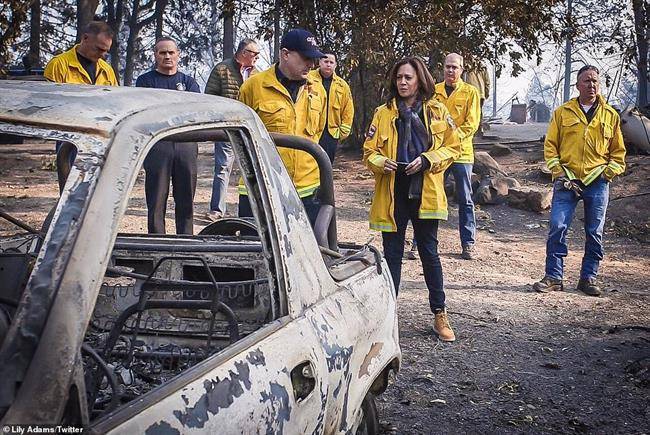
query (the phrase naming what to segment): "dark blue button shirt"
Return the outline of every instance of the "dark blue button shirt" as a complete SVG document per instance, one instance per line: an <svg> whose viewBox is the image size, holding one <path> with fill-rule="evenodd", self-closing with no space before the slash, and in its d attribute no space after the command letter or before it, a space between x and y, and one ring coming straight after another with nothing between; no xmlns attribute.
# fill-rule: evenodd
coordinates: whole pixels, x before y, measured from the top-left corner
<svg viewBox="0 0 650 435"><path fill-rule="evenodd" d="M136 81L136 87L141 87L163 89L186 91L200 93L200 88L196 81L191 77L179 71L172 75L163 74L155 70L152 70L139 76Z"/></svg>

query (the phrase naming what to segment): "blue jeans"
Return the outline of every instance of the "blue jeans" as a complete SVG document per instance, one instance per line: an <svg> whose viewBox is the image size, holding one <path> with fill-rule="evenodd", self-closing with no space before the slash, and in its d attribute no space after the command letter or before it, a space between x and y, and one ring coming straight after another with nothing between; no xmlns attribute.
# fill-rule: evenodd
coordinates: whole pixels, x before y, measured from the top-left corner
<svg viewBox="0 0 650 435"><path fill-rule="evenodd" d="M405 232L409 220L411 221L417 241L417 247L422 264L426 284L429 291L429 298L430 308L432 312L438 309L445 309L445 298L442 267L438 253L438 243L437 234L439 221L434 219L419 219L420 199L408 199L409 184L407 175L403 177L397 176L395 184L395 193L394 216L397 228L396 232L382 232L384 254L395 286L396 293L398 292L401 279L401 271L404 248Z"/></svg>
<svg viewBox="0 0 650 435"><path fill-rule="evenodd" d="M476 224L475 220L474 205L472 198L472 193L471 177L473 164L469 163L454 163L445 171L445 181L450 174L452 174L455 182L456 202L458 203L459 229L461 244L463 246L473 245L475 241Z"/></svg>
<svg viewBox="0 0 650 435"><path fill-rule="evenodd" d="M226 203L227 189L234 160L234 154L230 142L215 142L214 147L214 157L215 161L214 174L210 206L210 210L219 212L224 216L226 211Z"/></svg>
<svg viewBox="0 0 650 435"><path fill-rule="evenodd" d="M553 189L553 196L549 227L549 233L546 248L546 260L545 275L554 279L563 279L563 261L569 251L566 241L567 233L573 219L578 202L582 198L584 205L584 226L586 238L585 247L580 276L581 279L593 278L597 275L599 263L603 256L602 238L609 195L609 183L601 176L584 189L582 197L578 197L574 192L564 189L561 183L555 182Z"/></svg>

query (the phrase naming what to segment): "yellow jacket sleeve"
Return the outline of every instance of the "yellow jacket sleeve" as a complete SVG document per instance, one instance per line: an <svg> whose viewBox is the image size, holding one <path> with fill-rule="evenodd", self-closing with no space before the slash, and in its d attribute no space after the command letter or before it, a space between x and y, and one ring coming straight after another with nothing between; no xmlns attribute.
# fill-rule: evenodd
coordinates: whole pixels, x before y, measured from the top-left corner
<svg viewBox="0 0 650 435"><path fill-rule="evenodd" d="M59 83L65 83L66 75L67 70L59 58L55 57L48 62L44 71L44 77L49 81Z"/></svg>
<svg viewBox="0 0 650 435"><path fill-rule="evenodd" d="M615 117L615 124L613 127L614 134L609 143L608 152L609 150L609 160L606 168L604 171L604 176L610 182L615 176L620 175L625 171L625 157L626 151L620 125L620 117Z"/></svg>
<svg viewBox="0 0 650 435"><path fill-rule="evenodd" d="M559 152L560 138L559 125L561 125L561 121L559 113L557 110L553 115L546 134L544 145L544 157L547 166L551 172L553 179L565 175L563 168L560 163Z"/></svg>
<svg viewBox="0 0 650 435"><path fill-rule="evenodd" d="M240 88L238 97L239 101L254 109L253 105L254 101L253 100L253 93L250 88L252 87L246 80Z"/></svg>
<svg viewBox="0 0 650 435"><path fill-rule="evenodd" d="M376 111L366 136L366 137L363 147L363 160L367 167L375 174L384 174L384 163L388 158L380 153L378 147L380 135L377 130L379 123L379 117Z"/></svg>
<svg viewBox="0 0 650 435"><path fill-rule="evenodd" d="M352 127L354 116L354 105L353 100L349 86L346 89L345 97L345 101L341 110L341 124L339 128L340 134L339 140L342 141L350 135Z"/></svg>
<svg viewBox="0 0 650 435"><path fill-rule="evenodd" d="M479 128L481 119L480 120L481 115L480 98L478 92L471 92L467 102L467 114L463 123L457 126L457 131L460 141L463 141L465 138L473 136Z"/></svg>

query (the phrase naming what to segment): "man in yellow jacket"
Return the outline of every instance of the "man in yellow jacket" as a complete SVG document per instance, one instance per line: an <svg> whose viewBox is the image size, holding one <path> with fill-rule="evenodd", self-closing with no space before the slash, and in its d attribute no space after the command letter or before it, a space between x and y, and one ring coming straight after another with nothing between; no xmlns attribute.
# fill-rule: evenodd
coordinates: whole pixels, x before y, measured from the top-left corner
<svg viewBox="0 0 650 435"><path fill-rule="evenodd" d="M98 85L118 86L117 80L113 69L103 58L111 48L114 32L104 21L92 21L84 28L80 43L68 50L52 58L45 67L44 75L47 80L59 83ZM57 161L57 172L60 189L64 185L68 168L64 168L63 162ZM69 167L73 164L76 157L76 147L69 155ZM64 142L56 141L56 152L58 153Z"/></svg>
<svg viewBox="0 0 650 435"><path fill-rule="evenodd" d="M319 60L319 69L310 71L309 78L314 82L321 83L326 91L327 95L327 107L326 126L320 140L320 145L324 148L333 164L337 147L340 141L344 140L350 135L354 114L353 100L349 86L346 81L336 74L336 68L337 64L336 55L331 51L326 50L322 52L327 56Z"/></svg>
<svg viewBox="0 0 650 435"><path fill-rule="evenodd" d="M112 44L113 31L105 22L97 21L91 21L84 29L80 43L69 50L52 58L45 67L44 77L50 81L61 83L118 86L115 74L112 68L103 58L108 52Z"/></svg>
<svg viewBox="0 0 650 435"><path fill-rule="evenodd" d="M457 132L461 141L461 154L447 170L445 176L453 175L455 183L456 201L458 205L460 239L462 250L461 257L470 261L475 255L474 249L476 228L474 206L472 195L471 177L474 159L473 138L479 127L481 114L480 97L478 89L462 80L461 75L463 71L463 59L459 54L451 53L445 57L444 72L444 81L435 85L435 98L446 106L457 128Z"/></svg>
<svg viewBox="0 0 650 435"><path fill-rule="evenodd" d="M282 37L279 62L268 69L251 77L245 81L240 89L239 100L253 109L259 116L269 132L289 134L304 137L318 143L325 126L326 114L326 92L321 84L313 82L308 76L316 61L325 55L318 49L314 36L308 31L301 29L292 29ZM309 154L303 151L279 148L278 151L301 199L311 223L314 224L319 208L315 193L320 184L320 176L317 163ZM239 216L253 216L245 187L240 180L239 191Z"/></svg>
<svg viewBox="0 0 650 435"><path fill-rule="evenodd" d="M566 237L578 202L582 198L584 206L585 249L577 289L590 296L598 296L602 293L595 281L600 261L603 257L602 237L609 196L609 184L614 177L623 173L625 169L625 150L618 113L599 94L600 88L599 73L597 67L586 65L579 70L577 77L578 98L570 100L555 111L547 132L544 147L544 157L553 177L553 196L546 251L545 277L533 285L536 292L563 291L563 261L568 252Z"/></svg>

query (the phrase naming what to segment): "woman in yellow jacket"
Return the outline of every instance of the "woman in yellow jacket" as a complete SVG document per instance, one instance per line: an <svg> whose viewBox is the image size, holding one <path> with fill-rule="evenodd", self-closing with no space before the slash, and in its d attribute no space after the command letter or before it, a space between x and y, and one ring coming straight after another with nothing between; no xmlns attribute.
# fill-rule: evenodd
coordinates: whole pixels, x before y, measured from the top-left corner
<svg viewBox="0 0 650 435"><path fill-rule="evenodd" d="M382 231L384 252L397 293L399 288L406 226L409 220L412 222L429 294L430 307L435 316L434 330L442 341L455 341L455 335L450 326L445 308L445 298L442 267L437 250L438 220L447 220L447 202L444 190L443 173L460 154L460 142L452 119L444 105L434 100L434 81L421 59L411 57L398 61L389 72L389 95L387 103L377 108L364 142L364 162L375 175L375 191L370 212L370 228Z"/></svg>

